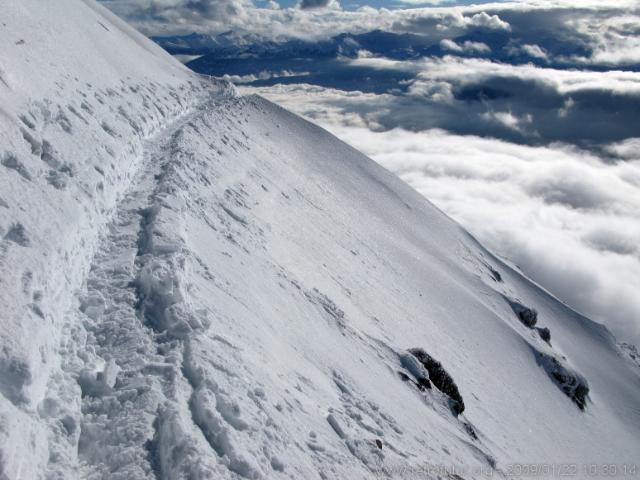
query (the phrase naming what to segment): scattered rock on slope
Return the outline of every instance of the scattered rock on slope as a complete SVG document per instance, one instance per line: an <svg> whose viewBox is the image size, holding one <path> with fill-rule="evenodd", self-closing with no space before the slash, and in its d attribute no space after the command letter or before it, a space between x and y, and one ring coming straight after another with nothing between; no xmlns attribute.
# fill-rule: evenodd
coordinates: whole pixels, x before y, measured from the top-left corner
<svg viewBox="0 0 640 480"><path fill-rule="evenodd" d="M437 360L420 348L414 348L409 351L424 367L428 372L431 383L439 390L450 398L450 406L455 415L461 414L465 408L464 402L456 384L451 376Z"/></svg>
<svg viewBox="0 0 640 480"><path fill-rule="evenodd" d="M401 365L416 379L415 385L419 390L432 389L428 372L423 365L413 354L405 353L400 356ZM400 378L404 381L413 381L410 377L403 372L399 372Z"/></svg>
<svg viewBox="0 0 640 480"><path fill-rule="evenodd" d="M628 343L623 342L619 344L619 347L624 354L636 365L640 368L640 354L636 346Z"/></svg>
<svg viewBox="0 0 640 480"><path fill-rule="evenodd" d="M537 321L537 311L522 304L514 300L508 299L510 305L512 309L522 323L528 328L532 328L536 325Z"/></svg>
<svg viewBox="0 0 640 480"><path fill-rule="evenodd" d="M588 381L580 374L574 371L564 364L554 356L537 351L535 351L536 360L544 369L558 387L583 411L586 407L586 402L589 391Z"/></svg>
<svg viewBox="0 0 640 480"><path fill-rule="evenodd" d="M546 342L550 344L551 338L551 336L550 329L545 327L538 327L537 330L541 338Z"/></svg>

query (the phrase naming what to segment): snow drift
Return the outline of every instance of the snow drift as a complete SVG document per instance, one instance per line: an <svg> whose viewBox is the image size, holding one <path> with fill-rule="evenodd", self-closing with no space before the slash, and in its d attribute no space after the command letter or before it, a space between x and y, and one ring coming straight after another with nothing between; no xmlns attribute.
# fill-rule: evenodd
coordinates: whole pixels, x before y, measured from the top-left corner
<svg viewBox="0 0 640 480"><path fill-rule="evenodd" d="M205 82L90 0L2 2L0 69L0 303L0 468L4 478L174 479L187 478L371 478L371 474L398 477L409 470L477 478L487 472L506 477L520 464L560 465L581 475L586 464L631 464L640 454L640 369L605 328L577 314L478 244L469 234L397 178L323 130L261 98L237 96L231 84Z"/></svg>

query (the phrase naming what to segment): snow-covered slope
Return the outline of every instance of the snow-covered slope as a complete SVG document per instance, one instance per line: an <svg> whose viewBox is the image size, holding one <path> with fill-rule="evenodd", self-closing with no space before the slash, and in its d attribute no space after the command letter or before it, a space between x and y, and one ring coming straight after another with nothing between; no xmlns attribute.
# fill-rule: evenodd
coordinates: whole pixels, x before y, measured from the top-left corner
<svg viewBox="0 0 640 480"><path fill-rule="evenodd" d="M93 1L1 1L0 6L0 223L0 302L3 311L0 326L0 390L3 404L0 425L1 463L10 477L36 478L30 469L42 469L48 455L46 442L47 428L40 421L48 384L58 382L53 373L59 366L60 335L70 309L74 309L74 291L82 285L95 250L119 198L126 192L138 167L144 140L190 109L200 97L209 95L210 86L205 86L161 50Z"/></svg>
<svg viewBox="0 0 640 480"><path fill-rule="evenodd" d="M0 66L0 303L0 468L4 478L176 479L241 478L337 478L407 477L407 468L425 478L472 478L518 474L518 465L535 462L584 478L584 464L630 466L640 455L640 371L605 328L577 314L481 247L470 235L397 178L323 130L258 97L237 97L229 85L203 82L90 0L2 2Z"/></svg>

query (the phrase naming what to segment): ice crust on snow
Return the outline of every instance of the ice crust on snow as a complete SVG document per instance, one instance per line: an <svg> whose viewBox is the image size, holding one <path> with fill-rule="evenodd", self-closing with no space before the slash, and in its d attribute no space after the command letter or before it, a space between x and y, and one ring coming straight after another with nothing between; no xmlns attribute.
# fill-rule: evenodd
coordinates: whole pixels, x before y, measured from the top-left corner
<svg viewBox="0 0 640 480"><path fill-rule="evenodd" d="M0 477L11 479L51 479L368 478L426 464L455 467L463 478L476 478L479 469L491 468L498 479L512 463L632 463L640 452L640 375L633 348L619 348L607 329L577 314L479 245L469 234L393 175L321 129L257 96L239 97L232 86L197 77L92 0L3 2L0 60L0 338ZM445 368L464 400L464 412L453 416L447 394L426 386L430 373L408 350L417 346ZM521 317L513 302L537 315Z"/></svg>

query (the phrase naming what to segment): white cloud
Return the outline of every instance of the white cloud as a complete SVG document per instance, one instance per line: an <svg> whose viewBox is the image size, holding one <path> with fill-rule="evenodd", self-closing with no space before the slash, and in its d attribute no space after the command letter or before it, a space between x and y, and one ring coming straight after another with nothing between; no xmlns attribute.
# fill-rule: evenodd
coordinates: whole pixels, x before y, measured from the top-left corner
<svg viewBox="0 0 640 480"><path fill-rule="evenodd" d="M640 150L640 138L631 138L619 143L613 144L608 147L609 152L615 156L629 160L632 160L638 157ZM638 177L638 181L634 183L638 186L640 186L640 177Z"/></svg>
<svg viewBox="0 0 640 480"><path fill-rule="evenodd" d="M548 60L549 58L548 53L541 47L535 44L524 44L522 45L513 45L506 48L507 52L511 55L516 55L523 54L535 59Z"/></svg>
<svg viewBox="0 0 640 480"><path fill-rule="evenodd" d="M297 72L285 70L273 72L271 71L263 70L256 74L238 75L225 75L221 78L236 84L240 84L251 83L260 80L269 80L275 78L300 77L308 76L310 72Z"/></svg>
<svg viewBox="0 0 640 480"><path fill-rule="evenodd" d="M264 7L258 7L250 0L101 0L103 4L130 22L147 35L171 35L195 32L213 34L235 29L263 35L268 38L324 38L345 32L361 33L379 29L390 31L403 28L411 22L426 22L436 36L459 34L470 28L482 28L490 30L507 30L511 27L496 14L487 14L481 7L449 7L402 9L375 8L364 6L354 10L343 10L337 0L301 0L295 7L278 8L271 2Z"/></svg>
<svg viewBox="0 0 640 480"><path fill-rule="evenodd" d="M520 48L523 52L533 58L548 59L548 55L545 50L537 45L533 44L525 44Z"/></svg>
<svg viewBox="0 0 640 480"><path fill-rule="evenodd" d="M601 145L640 135L638 119L640 108L640 73L617 71L598 72L594 71L563 70L532 65L510 65L485 59L445 56L438 58L426 58L402 61L379 57L367 57L345 60L351 66L368 70L367 75L372 79L378 70L383 79L388 71L399 72L409 78L403 82L404 92L389 91L396 95L379 95L372 98L334 100L335 104L342 103L346 111L367 113L386 129L400 127L410 130L423 130L431 128L443 128L456 133L492 136L521 143L538 144L559 141L587 146Z"/></svg>
<svg viewBox="0 0 640 480"><path fill-rule="evenodd" d="M475 14L470 17L463 17L470 20L465 21L470 25L478 27L485 27L490 29L499 30L510 30L511 28L509 24L501 19L497 14L490 15L483 11L482 12Z"/></svg>
<svg viewBox="0 0 640 480"><path fill-rule="evenodd" d="M479 79L493 77L513 77L525 80L535 80L553 85L559 92L564 94L596 89L615 91L619 93L640 94L640 73L628 71L615 71L597 72L585 70L564 70L552 68L544 68L529 64L523 65L513 65L475 58L446 57L438 58L423 58L413 61L398 61L377 57L379 58L364 58L352 60L352 64L382 69L392 69L415 72L424 78L433 79L454 80L458 83L467 82L471 79Z"/></svg>
<svg viewBox="0 0 640 480"><path fill-rule="evenodd" d="M301 0L296 7L281 8L272 0L262 7L255 5L252 0L99 0L148 35L171 35L195 32L213 34L234 30L256 34L272 39L298 38L311 39L327 38L342 33L363 33L378 29L387 31L415 33L431 39L436 43L443 39L454 39L471 31L513 32L516 39L543 30L562 43L569 41L586 45L588 51L557 56L554 60L585 64L637 64L640 60L639 12L637 0L616 0L615 4L598 0L530 0L484 3L467 6L451 6L445 1L429 2L433 6L402 9L375 8L364 6L355 10L343 10L337 0ZM527 40L521 50L532 58L542 59L549 54L542 46ZM515 16L521 17L516 26L512 26L509 20ZM524 14L531 22L521 19Z"/></svg>
<svg viewBox="0 0 640 480"><path fill-rule="evenodd" d="M486 44L481 42L465 41L463 43L459 44L452 40L448 39L443 39L440 43L441 48L452 51L458 52L477 53L482 54L491 52L491 48Z"/></svg>
<svg viewBox="0 0 640 480"><path fill-rule="evenodd" d="M611 15L600 18L596 21L590 18L579 18L571 23L571 27L578 33L586 37L593 51L590 55L586 56L573 55L566 59L570 61L588 64L595 63L607 65L632 65L640 62L640 13L637 9L640 5L636 4L634 9L618 11L615 15Z"/></svg>
<svg viewBox="0 0 640 480"><path fill-rule="evenodd" d="M562 147L549 148L518 146L494 140L457 136L437 131L417 133L402 131L372 132L363 128L346 128L333 125L333 130L357 148L363 149L384 166L397 173L423 194L459 221L491 248L514 261L526 272L558 296L594 318L608 325L622 338L640 338L640 201L640 191L624 179L630 172L640 176L640 160L620 167L609 165L587 154Z"/></svg>
<svg viewBox="0 0 640 480"><path fill-rule="evenodd" d="M508 128L518 131L522 131L524 125L532 123L531 115L526 115L521 117L515 116L511 111L499 112L489 111L481 114L482 117L490 121L496 122Z"/></svg>

